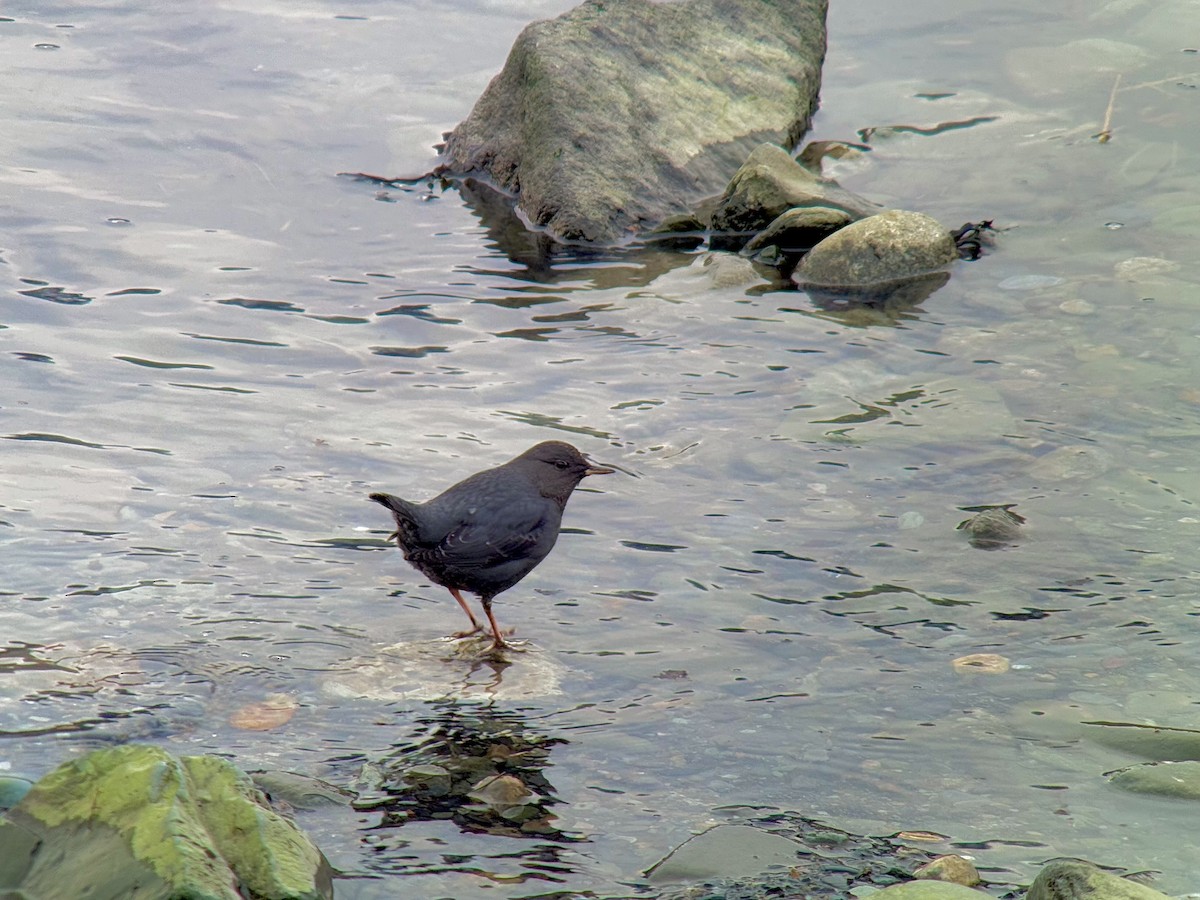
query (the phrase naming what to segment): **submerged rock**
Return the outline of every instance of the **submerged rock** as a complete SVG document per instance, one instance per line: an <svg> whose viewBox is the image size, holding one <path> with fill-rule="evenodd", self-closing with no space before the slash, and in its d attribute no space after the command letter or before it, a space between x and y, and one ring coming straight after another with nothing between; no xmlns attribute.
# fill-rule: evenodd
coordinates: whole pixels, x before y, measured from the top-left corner
<svg viewBox="0 0 1200 900"><path fill-rule="evenodd" d="M826 0L692 0L658 4L647 0L590 0L556 19L531 24L518 38L501 73L490 84L466 120L447 136L438 173L450 177L482 175L512 195L527 221L561 241L617 243L718 192L752 146L766 138L794 145L808 128L817 103L825 43Z"/></svg>
<svg viewBox="0 0 1200 900"><path fill-rule="evenodd" d="M1108 774L1109 782L1118 787L1136 793L1159 795L1191 800L1200 800L1200 761L1176 761L1136 764Z"/></svg>
<svg viewBox="0 0 1200 900"><path fill-rule="evenodd" d="M999 549L1010 546L1021 538L1021 528L1026 521L1024 517L1012 511L1013 504L1002 505L975 507L964 507L964 511L972 511L976 514L958 523L957 530L963 531L968 535L971 545L979 549Z"/></svg>
<svg viewBox="0 0 1200 900"><path fill-rule="evenodd" d="M562 694L562 681L572 672L552 656L520 641L511 641L507 657L499 658L493 653L491 638L485 634L459 639L438 639L430 641L404 641L386 648L378 655L347 660L337 672L324 681L323 689L329 696L380 701L410 700L426 701L449 697L510 701Z"/></svg>
<svg viewBox="0 0 1200 900"><path fill-rule="evenodd" d="M203 756L177 758L154 746L127 745L93 752L48 773L0 823L0 894L9 891L31 897L85 897L205 898L209 900L268 898L275 900L328 900L333 897L330 868L321 853L293 823L272 811L249 777L222 758Z"/></svg>
<svg viewBox="0 0 1200 900"><path fill-rule="evenodd" d="M656 895L660 900L753 900L783 897L865 896L868 889L886 888L908 880L907 869L931 860L933 855L890 839L855 835L788 811L773 811L743 823L718 825L688 839L645 872L652 884L665 888ZM967 890L960 886L936 882L911 882L929 889L909 897L953 897L950 889Z"/></svg>

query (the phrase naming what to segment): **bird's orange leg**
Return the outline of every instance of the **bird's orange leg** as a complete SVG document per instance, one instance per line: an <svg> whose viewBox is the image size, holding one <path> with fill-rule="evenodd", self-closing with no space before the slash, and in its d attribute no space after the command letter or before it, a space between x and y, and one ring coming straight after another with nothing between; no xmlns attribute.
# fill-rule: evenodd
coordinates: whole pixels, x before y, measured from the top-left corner
<svg viewBox="0 0 1200 900"><path fill-rule="evenodd" d="M509 646L504 640L500 629L494 617L491 607L491 601L488 599L483 599L483 607L492 628L493 640L493 650L498 650Z"/></svg>
<svg viewBox="0 0 1200 900"><path fill-rule="evenodd" d="M453 633L452 637L457 638L463 638L482 630L482 626L475 617L467 603L462 596L459 590L454 588L447 588L470 619L473 627L470 630Z"/></svg>

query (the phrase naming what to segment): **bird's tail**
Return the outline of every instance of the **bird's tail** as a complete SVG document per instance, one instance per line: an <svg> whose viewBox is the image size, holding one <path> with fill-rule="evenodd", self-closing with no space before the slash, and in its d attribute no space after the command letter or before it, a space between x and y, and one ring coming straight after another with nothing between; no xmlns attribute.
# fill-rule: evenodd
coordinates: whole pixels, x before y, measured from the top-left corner
<svg viewBox="0 0 1200 900"><path fill-rule="evenodd" d="M372 493L367 496L370 500L378 503L389 509L392 513L397 526L397 532L393 534L391 538L408 537L415 533L417 525L413 512L414 504L401 498L385 493Z"/></svg>

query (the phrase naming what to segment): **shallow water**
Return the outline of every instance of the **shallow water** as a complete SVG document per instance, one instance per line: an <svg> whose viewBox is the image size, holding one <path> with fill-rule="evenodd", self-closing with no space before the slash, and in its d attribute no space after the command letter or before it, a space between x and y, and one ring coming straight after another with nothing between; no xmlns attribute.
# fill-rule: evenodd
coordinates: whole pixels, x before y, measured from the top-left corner
<svg viewBox="0 0 1200 900"><path fill-rule="evenodd" d="M177 752L227 752L244 768L292 769L343 785L455 714L429 698L454 689L554 743L545 772L567 842L464 833L446 821L383 826L371 811L300 814L339 869L338 897L629 895L644 869L701 827L772 806L861 832L938 831L1000 882L1022 882L1059 854L1158 871L1161 890L1196 891L1190 805L1121 793L1101 776L1138 758L1087 739L1081 721L1124 721L1191 727L1196 693L1197 386L1198 55L1177 36L1189 3L1124 2L981 6L833 4L822 104L811 139L865 141L871 151L829 173L877 202L929 212L948 225L994 218L999 247L918 306L870 318L826 309L702 256L648 251L554 259L436 187L381 191L336 173L418 174L433 162L429 146L465 115L523 24L570 5L225 4L164 19L133 3L89 10L44 4L5 11L0 37L11 70L0 142L0 356L3 360L0 629L0 768L30 777L107 740L152 739ZM369 490L420 497L547 437L562 437L627 473L589 481L570 503L563 540L538 572L497 601L498 618L534 647L499 673L450 662L417 685L392 643L433 640L463 625L455 604L404 566ZM1028 520L1018 546L981 551L955 528L972 506L1011 504ZM296 705L290 721L264 732L230 724L237 710L280 693ZM981 651L1009 658L1005 674L960 674L951 661ZM1098 141L1118 71L1109 142Z"/></svg>

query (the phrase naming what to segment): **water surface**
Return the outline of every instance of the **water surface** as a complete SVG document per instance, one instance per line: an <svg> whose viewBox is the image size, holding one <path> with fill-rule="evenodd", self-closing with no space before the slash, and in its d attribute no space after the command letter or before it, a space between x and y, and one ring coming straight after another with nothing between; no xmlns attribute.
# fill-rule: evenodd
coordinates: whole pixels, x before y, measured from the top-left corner
<svg viewBox="0 0 1200 900"><path fill-rule="evenodd" d="M338 897L628 895L646 867L703 826L774 806L865 833L936 831L1002 882L1027 882L1045 859L1064 854L1159 871L1163 891L1195 891L1189 806L1119 793L1102 774L1139 758L1087 738L1087 720L1193 726L1199 429L1196 299L1198 56L1177 34L1186 2L981 6L833 4L822 104L811 138L865 143L871 150L829 173L876 202L930 213L948 225L994 218L999 247L918 306L875 316L824 310L803 294L723 273L700 252L546 257L435 185L383 191L336 173L418 174L432 164L431 144L465 115L524 23L570 4L230 4L162 16L133 2L89 10L43 3L5 12L0 37L11 70L0 144L0 353L3 376L0 511L5 567L0 614L0 767L30 777L103 742L146 738L181 753L224 752L245 768L289 769L343 784L443 727L480 728L485 715L551 742L545 775L564 840L466 833L450 822L387 823L376 812L305 813L300 819L342 871ZM364 496L382 489L417 499L553 436L629 472L589 482L567 509L568 529L549 561L497 602L498 617L535 648L502 673L450 669L475 701L510 685L489 712L437 704L381 675L370 698L343 688L398 641L431 641L462 626L460 610L387 547L388 521ZM956 527L971 506L1011 504L1028 520L1019 545L976 550ZM291 698L296 714L272 731L245 731L230 716L275 694ZM951 661L981 651L1008 658L1006 674L962 674ZM542 660L554 679L519 681Z"/></svg>

